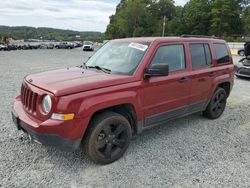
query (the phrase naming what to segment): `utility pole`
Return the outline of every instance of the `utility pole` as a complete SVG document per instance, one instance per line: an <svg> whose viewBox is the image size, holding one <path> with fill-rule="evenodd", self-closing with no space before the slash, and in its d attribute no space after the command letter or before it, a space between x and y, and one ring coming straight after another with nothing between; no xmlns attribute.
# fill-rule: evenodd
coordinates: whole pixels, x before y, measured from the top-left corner
<svg viewBox="0 0 250 188"><path fill-rule="evenodd" d="M164 16L163 25L162 37L163 36L165 36L165 30L166 20L166 16Z"/></svg>

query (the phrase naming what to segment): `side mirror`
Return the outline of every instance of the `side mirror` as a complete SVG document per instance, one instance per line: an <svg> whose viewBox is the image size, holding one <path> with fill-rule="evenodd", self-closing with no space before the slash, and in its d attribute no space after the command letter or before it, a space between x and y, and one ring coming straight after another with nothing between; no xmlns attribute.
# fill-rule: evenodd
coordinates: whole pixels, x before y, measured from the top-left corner
<svg viewBox="0 0 250 188"><path fill-rule="evenodd" d="M169 65L158 64L158 65L156 64L154 65L153 65L145 72L144 77L145 79L149 79L150 77L163 76L168 76L169 72Z"/></svg>

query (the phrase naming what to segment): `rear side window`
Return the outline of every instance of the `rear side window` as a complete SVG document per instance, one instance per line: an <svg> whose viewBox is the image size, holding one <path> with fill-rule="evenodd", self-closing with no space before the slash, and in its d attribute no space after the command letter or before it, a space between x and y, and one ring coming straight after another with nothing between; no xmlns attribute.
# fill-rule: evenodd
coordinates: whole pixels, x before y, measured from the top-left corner
<svg viewBox="0 0 250 188"><path fill-rule="evenodd" d="M171 72L185 69L186 67L185 62L185 58L184 47L182 44L179 44L175 45L168 45L159 47L151 63L151 65L154 64L164 64L169 65L169 71Z"/></svg>
<svg viewBox="0 0 250 188"><path fill-rule="evenodd" d="M228 63L229 61L230 60L229 55L227 48L225 44L214 44L214 47L217 59L218 64Z"/></svg>
<svg viewBox="0 0 250 188"><path fill-rule="evenodd" d="M208 44L190 44L190 49L192 64L193 68L198 67L208 66L212 64L212 59L210 49Z"/></svg>

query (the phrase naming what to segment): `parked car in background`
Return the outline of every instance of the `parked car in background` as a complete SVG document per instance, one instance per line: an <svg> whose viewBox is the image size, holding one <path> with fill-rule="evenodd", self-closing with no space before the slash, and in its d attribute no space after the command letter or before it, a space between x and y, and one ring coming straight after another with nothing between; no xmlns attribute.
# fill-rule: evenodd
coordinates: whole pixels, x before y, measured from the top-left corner
<svg viewBox="0 0 250 188"><path fill-rule="evenodd" d="M17 47L14 45L7 45L7 46L6 50L9 51L13 50L17 50Z"/></svg>
<svg viewBox="0 0 250 188"><path fill-rule="evenodd" d="M0 44L0 51L6 51L7 50L7 46L5 45Z"/></svg>
<svg viewBox="0 0 250 188"><path fill-rule="evenodd" d="M250 42L247 42L244 46L244 53L245 57L241 59L237 64L236 62L235 69L235 75L238 77L245 77L250 78Z"/></svg>
<svg viewBox="0 0 250 188"><path fill-rule="evenodd" d="M93 42L89 41L84 41L83 44L83 51L94 51L94 47Z"/></svg>
<svg viewBox="0 0 250 188"><path fill-rule="evenodd" d="M60 49L73 49L74 47L75 46L71 43L67 42L62 42L60 43L56 45L55 44L55 48Z"/></svg>
<svg viewBox="0 0 250 188"><path fill-rule="evenodd" d="M84 46L83 45L83 43L78 41L76 43L75 41L75 46L76 48Z"/></svg>
<svg viewBox="0 0 250 188"><path fill-rule="evenodd" d="M48 44L47 47L47 49L54 49L55 45L53 44Z"/></svg>
<svg viewBox="0 0 250 188"><path fill-rule="evenodd" d="M24 44L26 45L22 45L21 48L23 50L31 50L32 48L33 47L29 44Z"/></svg>
<svg viewBox="0 0 250 188"><path fill-rule="evenodd" d="M238 77L243 77L250 78L250 59L246 59L239 61L235 66L235 75Z"/></svg>
<svg viewBox="0 0 250 188"><path fill-rule="evenodd" d="M39 49L40 47L40 45L36 44L35 45L31 45L31 49Z"/></svg>
<svg viewBox="0 0 250 188"><path fill-rule="evenodd" d="M47 45L45 44L40 44L39 47L39 49L47 49Z"/></svg>
<svg viewBox="0 0 250 188"><path fill-rule="evenodd" d="M77 149L82 146L90 158L95 162L101 164L108 164L122 157L129 145L131 138L154 126L167 124L168 121L202 111L204 116L213 119L219 118L223 113L234 82L234 67L230 51L224 40L194 36L183 36L181 37L162 37L121 39L109 41L101 48L82 66L50 71L26 76L23 81L20 95L15 98L12 115L13 121L17 129L28 133L36 142L71 149Z"/></svg>

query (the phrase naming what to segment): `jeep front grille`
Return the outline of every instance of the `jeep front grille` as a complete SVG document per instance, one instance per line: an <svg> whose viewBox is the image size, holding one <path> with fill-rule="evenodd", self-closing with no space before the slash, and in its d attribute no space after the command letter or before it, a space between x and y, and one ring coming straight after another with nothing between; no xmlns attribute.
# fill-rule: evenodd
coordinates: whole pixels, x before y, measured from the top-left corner
<svg viewBox="0 0 250 188"><path fill-rule="evenodd" d="M38 94L34 92L27 87L23 85L22 84L21 91L21 100L24 108L28 111L32 113L35 113L36 111L38 98Z"/></svg>

